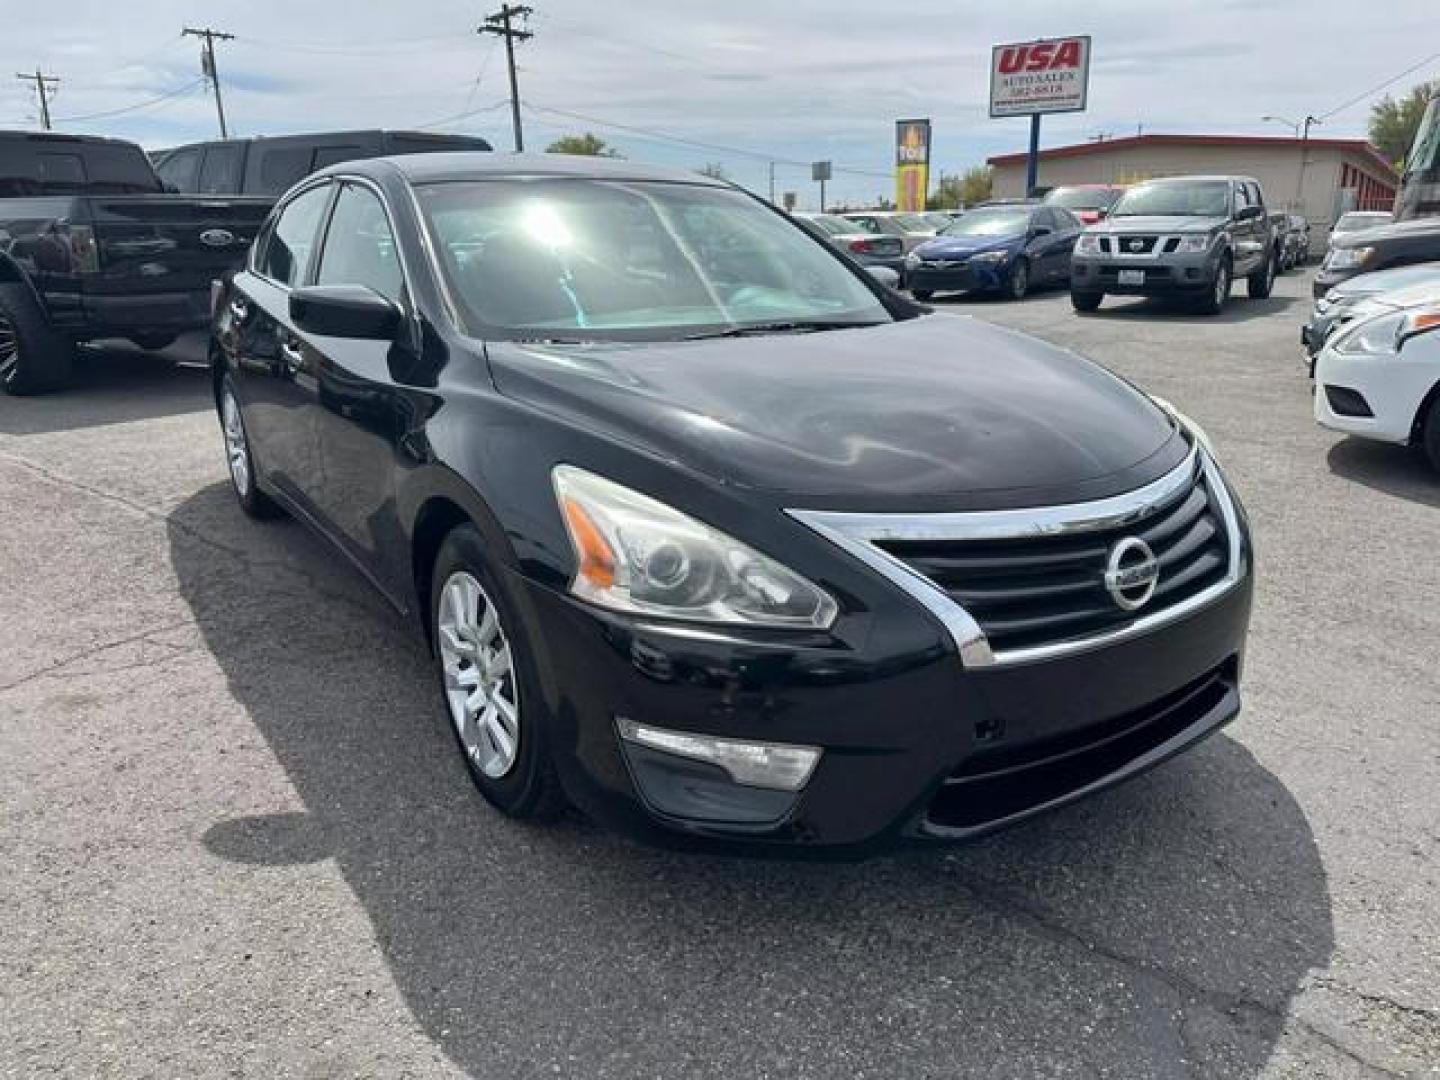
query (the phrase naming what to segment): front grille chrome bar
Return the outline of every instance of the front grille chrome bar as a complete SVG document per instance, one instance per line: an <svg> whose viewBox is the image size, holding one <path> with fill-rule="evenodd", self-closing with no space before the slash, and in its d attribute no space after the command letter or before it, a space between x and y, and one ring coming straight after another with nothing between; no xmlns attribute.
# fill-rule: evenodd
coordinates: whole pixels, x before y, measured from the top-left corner
<svg viewBox="0 0 1440 1080"><path fill-rule="evenodd" d="M1214 602L1235 586L1246 573L1237 509L1213 459L1196 444L1181 464L1161 478L1134 491L1107 499L1035 509L892 515L790 509L786 512L895 584L939 620L951 636L965 668L988 668L1036 662L1108 646L1156 630ZM934 582L879 546L882 541L987 541L1081 534L1123 527L1142 520L1173 501L1194 484L1201 470L1218 505L1228 539L1228 561L1225 576L1209 587L1170 606L1147 613L1121 625L1085 637L995 651L976 618Z"/></svg>

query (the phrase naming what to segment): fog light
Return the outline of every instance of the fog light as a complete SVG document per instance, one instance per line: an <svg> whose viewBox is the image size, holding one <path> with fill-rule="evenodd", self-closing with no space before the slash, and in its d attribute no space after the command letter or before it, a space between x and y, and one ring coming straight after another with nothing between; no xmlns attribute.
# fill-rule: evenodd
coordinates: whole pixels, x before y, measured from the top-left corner
<svg viewBox="0 0 1440 1080"><path fill-rule="evenodd" d="M748 742L665 729L619 717L617 727L622 739L662 752L715 765L725 771L736 784L782 791L798 791L806 784L823 752L817 747L763 742Z"/></svg>

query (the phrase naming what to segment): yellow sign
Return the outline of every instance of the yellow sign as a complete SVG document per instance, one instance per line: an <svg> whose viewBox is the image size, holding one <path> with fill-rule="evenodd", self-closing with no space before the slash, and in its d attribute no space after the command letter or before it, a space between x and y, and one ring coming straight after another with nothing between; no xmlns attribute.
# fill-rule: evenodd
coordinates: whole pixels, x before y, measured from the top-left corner
<svg viewBox="0 0 1440 1080"><path fill-rule="evenodd" d="M909 212L923 211L926 206L928 187L928 171L930 155L931 125L929 119L896 121L896 209Z"/></svg>

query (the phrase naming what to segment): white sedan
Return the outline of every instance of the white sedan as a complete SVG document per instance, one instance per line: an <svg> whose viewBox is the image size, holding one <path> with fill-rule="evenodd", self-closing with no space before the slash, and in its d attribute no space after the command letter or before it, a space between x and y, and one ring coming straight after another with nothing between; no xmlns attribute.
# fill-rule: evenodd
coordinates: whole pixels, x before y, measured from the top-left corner
<svg viewBox="0 0 1440 1080"><path fill-rule="evenodd" d="M1427 299L1397 309L1389 308L1355 320L1329 339L1316 361L1315 417L1320 426L1353 435L1422 449L1432 466L1440 472L1440 291L1432 291Z"/></svg>

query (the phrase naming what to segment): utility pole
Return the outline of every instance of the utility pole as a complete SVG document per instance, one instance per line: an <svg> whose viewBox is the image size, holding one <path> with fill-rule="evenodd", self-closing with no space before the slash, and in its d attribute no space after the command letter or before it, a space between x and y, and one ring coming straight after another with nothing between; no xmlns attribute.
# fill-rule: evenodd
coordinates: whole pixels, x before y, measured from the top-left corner
<svg viewBox="0 0 1440 1080"><path fill-rule="evenodd" d="M17 73L15 78L32 83L37 93L40 109L42 128L47 131L52 129L52 125L49 110L48 93L61 82L57 76L45 75L38 66L34 74Z"/></svg>
<svg viewBox="0 0 1440 1080"><path fill-rule="evenodd" d="M1308 140L1311 127L1322 122L1311 114L1304 117L1300 148L1300 165L1298 177L1295 204L1295 209L1299 212L1304 213L1304 187L1305 175L1308 164Z"/></svg>
<svg viewBox="0 0 1440 1080"><path fill-rule="evenodd" d="M514 5L505 3L499 12L486 17L484 24L476 29L479 34L493 34L504 37L508 64L515 152L523 152L524 147L514 52L514 42L530 40L534 33L513 27L512 19L528 20L528 16L533 13L533 9L524 5Z"/></svg>
<svg viewBox="0 0 1440 1080"><path fill-rule="evenodd" d="M226 41L235 39L233 34L218 32L207 27L202 29L184 28L181 36L192 36L203 40L202 65L202 73L210 81L214 91L221 137L229 138L223 106L219 76L215 61L214 44L215 40Z"/></svg>
<svg viewBox="0 0 1440 1080"><path fill-rule="evenodd" d="M772 159L768 164L769 192L769 201L772 205L775 204L775 163Z"/></svg>

